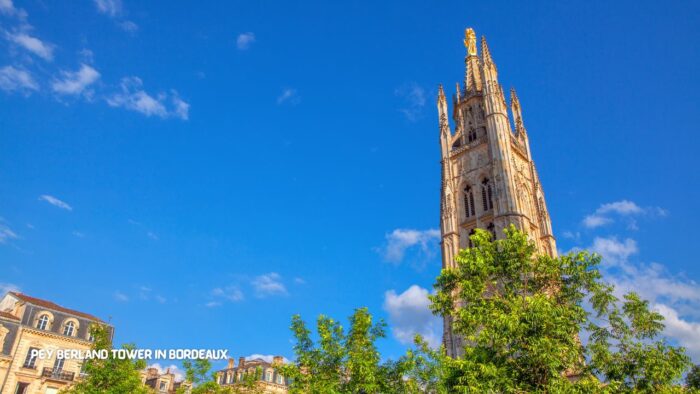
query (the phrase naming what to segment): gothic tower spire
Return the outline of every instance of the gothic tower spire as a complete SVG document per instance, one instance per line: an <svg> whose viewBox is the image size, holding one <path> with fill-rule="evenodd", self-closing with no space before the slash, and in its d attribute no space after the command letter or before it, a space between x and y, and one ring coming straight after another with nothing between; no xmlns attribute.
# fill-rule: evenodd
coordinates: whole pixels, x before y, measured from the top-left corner
<svg viewBox="0 0 700 394"><path fill-rule="evenodd" d="M454 258L460 250L470 246L469 237L476 228L488 229L494 238L501 238L503 229L512 224L526 232L536 245L539 253L556 256L556 245L552 233L550 220L545 203L543 190L530 154L529 144L523 123L520 102L515 91L511 92L510 109L506 102L492 55L485 38L481 39L481 57L477 56L476 34L472 28L465 30L466 66L465 90L461 93L458 85L452 108L455 131L452 135L448 119L448 106L442 86L438 89L438 108L440 123L441 160L442 176L441 203L441 227L443 268L454 267ZM449 355L458 356L463 350L462 338L452 333L451 320L449 316L444 319L443 341ZM509 112L513 115L514 132L511 127Z"/></svg>

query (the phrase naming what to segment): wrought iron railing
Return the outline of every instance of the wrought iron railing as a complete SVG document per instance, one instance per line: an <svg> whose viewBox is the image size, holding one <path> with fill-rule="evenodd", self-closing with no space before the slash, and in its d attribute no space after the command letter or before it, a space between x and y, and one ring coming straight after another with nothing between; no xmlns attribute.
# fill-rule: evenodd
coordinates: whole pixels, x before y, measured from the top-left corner
<svg viewBox="0 0 700 394"><path fill-rule="evenodd" d="M44 368L42 372L42 377L47 378L65 381L73 381L75 376L75 372L69 372L62 370L51 368Z"/></svg>

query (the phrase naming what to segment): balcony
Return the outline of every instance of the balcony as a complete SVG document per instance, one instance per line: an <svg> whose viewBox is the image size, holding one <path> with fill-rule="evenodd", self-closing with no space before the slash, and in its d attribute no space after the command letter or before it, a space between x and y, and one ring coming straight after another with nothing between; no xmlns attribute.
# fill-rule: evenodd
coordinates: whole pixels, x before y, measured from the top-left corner
<svg viewBox="0 0 700 394"><path fill-rule="evenodd" d="M52 368L43 368L42 374L42 378L45 378L53 380L65 381L69 382L74 380L75 372L69 372Z"/></svg>

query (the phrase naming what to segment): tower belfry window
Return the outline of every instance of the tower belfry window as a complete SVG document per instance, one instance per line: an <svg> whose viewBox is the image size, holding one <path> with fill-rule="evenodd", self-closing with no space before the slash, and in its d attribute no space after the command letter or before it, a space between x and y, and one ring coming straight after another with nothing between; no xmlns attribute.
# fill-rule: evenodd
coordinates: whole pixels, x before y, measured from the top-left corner
<svg viewBox="0 0 700 394"><path fill-rule="evenodd" d="M476 129L470 129L468 133L468 140L470 143L476 140L477 138L477 134Z"/></svg>
<svg viewBox="0 0 700 394"><path fill-rule="evenodd" d="M482 199L484 211L487 211L493 209L493 195L491 181L486 177L482 182Z"/></svg>
<svg viewBox="0 0 700 394"><path fill-rule="evenodd" d="M474 197L473 192L471 186L466 186L464 190L464 199L465 217L468 218L475 215L475 210Z"/></svg>

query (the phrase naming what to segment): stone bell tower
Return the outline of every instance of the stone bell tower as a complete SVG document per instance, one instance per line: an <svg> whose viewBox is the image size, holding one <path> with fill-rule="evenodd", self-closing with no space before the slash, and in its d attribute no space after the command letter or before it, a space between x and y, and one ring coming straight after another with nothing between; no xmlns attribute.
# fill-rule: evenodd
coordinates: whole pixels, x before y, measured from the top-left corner
<svg viewBox="0 0 700 394"><path fill-rule="evenodd" d="M464 43L467 50L464 88L458 83L452 101L452 119L455 124L453 131L449 123L448 106L443 87L439 87L438 102L442 173L441 198L441 211L442 263L444 268L453 267L458 250L470 247L469 236L478 228L487 229L496 238L503 238L503 229L511 224L526 232L535 243L540 253L555 257L557 253L543 191L530 151L528 136L523 123L520 103L514 89L510 93L510 117L502 86L498 82L497 69L485 39L481 38L481 53L477 55L476 34L470 27L465 33ZM459 336L452 333L450 318L445 318L443 342L450 357L462 354L463 345Z"/></svg>

